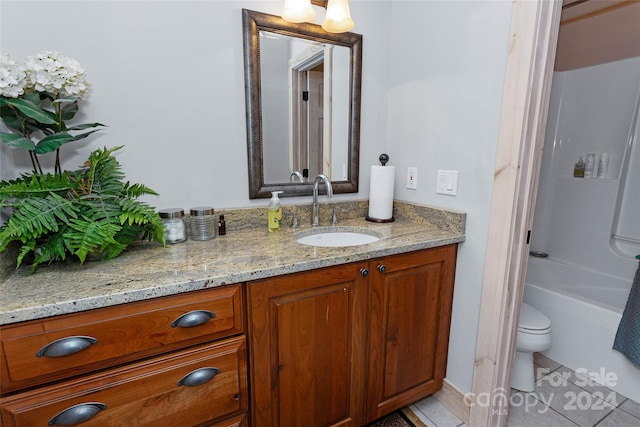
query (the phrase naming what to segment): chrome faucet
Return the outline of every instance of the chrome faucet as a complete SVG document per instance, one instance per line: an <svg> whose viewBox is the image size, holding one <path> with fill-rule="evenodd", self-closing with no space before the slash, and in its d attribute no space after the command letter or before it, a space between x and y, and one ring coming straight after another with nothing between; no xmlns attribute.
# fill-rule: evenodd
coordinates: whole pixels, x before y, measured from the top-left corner
<svg viewBox="0 0 640 427"><path fill-rule="evenodd" d="M331 183L328 177L322 174L320 174L315 177L314 182L313 194L312 215L312 226L319 226L319 215L318 192L318 187L320 182L323 181L327 188L327 195L330 199L333 195L333 191Z"/></svg>
<svg viewBox="0 0 640 427"><path fill-rule="evenodd" d="M298 171L293 171L290 175L290 182L296 182L297 179L300 182L304 182L303 177L303 175Z"/></svg>

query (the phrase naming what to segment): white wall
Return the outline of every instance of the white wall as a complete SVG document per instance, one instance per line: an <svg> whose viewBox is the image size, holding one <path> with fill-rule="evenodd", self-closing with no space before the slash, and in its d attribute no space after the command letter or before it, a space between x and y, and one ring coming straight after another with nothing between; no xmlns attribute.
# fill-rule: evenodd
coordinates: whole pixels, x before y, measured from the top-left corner
<svg viewBox="0 0 640 427"><path fill-rule="evenodd" d="M208 204L218 208L267 205L268 200L248 200L241 20L241 8L277 14L282 6L281 1L32 1L3 0L0 4L0 50L19 59L45 49L59 51L78 60L85 67L94 86L90 99L81 106L87 121L102 121L110 127L94 140L63 149L64 166L70 169L82 163L88 152L100 146L127 145L119 157L129 179L155 188L161 195L148 201L158 207L185 207ZM360 191L356 194L335 196L342 200L368 199L370 166L378 163L379 154L387 151L397 168L396 199L467 212L467 238L459 249L447 379L465 392L471 390L479 309L495 159L511 9L511 1L476 0L458 1L439 0L405 1L350 0L350 9L357 26L352 30L363 35L363 61L360 168ZM456 197L435 194L436 169L460 170L459 192ZM407 165L419 167L418 190L404 189ZM284 202L308 203L310 196ZM2 177L12 176L13 171L3 168ZM29 37L25 36L25 21L29 21ZM325 15L318 9L317 24ZM26 156L21 167L30 167ZM2 146L3 162L8 150Z"/></svg>
<svg viewBox="0 0 640 427"><path fill-rule="evenodd" d="M336 47L332 49L331 90L331 113L332 119L330 123L331 153L331 173L330 178L333 180L346 180L347 176L343 173L348 162L349 130L350 119L349 121L350 88L349 84L351 72L350 59L350 49L343 47ZM337 117L348 118L345 120L336 120ZM327 135L323 135L326 141Z"/></svg>
<svg viewBox="0 0 640 427"><path fill-rule="evenodd" d="M494 1L394 1L392 13L388 115L387 148L391 163L397 166L395 194L401 200L466 211L467 215L466 240L459 249L447 375L447 379L466 392L471 390L479 312L490 211L493 174L495 163L511 8L510 2ZM449 196L435 194L437 169L459 170L458 196ZM409 166L418 168L418 190L406 189L406 171Z"/></svg>
<svg viewBox="0 0 640 427"><path fill-rule="evenodd" d="M289 140L290 136L288 131L290 98L289 79L289 60L291 56L291 38L282 38L260 37L260 79L262 119L262 141L269 149L263 151L263 170L265 183L277 183L288 182L291 171L289 165Z"/></svg>

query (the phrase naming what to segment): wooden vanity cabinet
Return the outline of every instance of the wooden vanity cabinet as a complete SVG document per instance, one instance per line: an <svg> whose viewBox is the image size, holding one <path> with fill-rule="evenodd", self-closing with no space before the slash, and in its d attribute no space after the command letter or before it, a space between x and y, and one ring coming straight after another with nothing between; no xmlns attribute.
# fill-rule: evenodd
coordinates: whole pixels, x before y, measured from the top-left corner
<svg viewBox="0 0 640 427"><path fill-rule="evenodd" d="M246 339L244 333L244 314L243 285L232 285L170 296L0 327L0 354L2 389L0 400L0 425L10 427L45 425L120 426L247 426L246 413L249 402L246 367Z"/></svg>
<svg viewBox="0 0 640 427"><path fill-rule="evenodd" d="M456 244L255 281L143 301L0 327L0 427L48 425L207 426L214 427L337 426L359 427L439 390L445 374L456 256ZM41 354L62 339L64 356L55 345L52 354ZM59 419L70 414L87 418L80 422ZM245 320L248 327L248 343L245 337Z"/></svg>
<svg viewBox="0 0 640 427"><path fill-rule="evenodd" d="M368 309L368 362L366 416L367 423L408 405L439 390L442 386L446 370L456 256L456 244L432 249L393 256L373 261L371 265L370 286Z"/></svg>
<svg viewBox="0 0 640 427"><path fill-rule="evenodd" d="M253 427L286 426L361 426L440 390L445 375L457 245L456 244L365 261L247 283L248 330L250 345L250 382L252 389L251 415Z"/></svg>

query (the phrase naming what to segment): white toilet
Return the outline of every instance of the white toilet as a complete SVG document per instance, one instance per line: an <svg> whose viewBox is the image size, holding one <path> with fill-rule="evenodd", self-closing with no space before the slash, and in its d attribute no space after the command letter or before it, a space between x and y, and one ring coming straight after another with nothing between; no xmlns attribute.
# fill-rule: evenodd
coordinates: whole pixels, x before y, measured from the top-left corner
<svg viewBox="0 0 640 427"><path fill-rule="evenodd" d="M511 384L512 388L525 392L531 392L535 391L535 379L533 359L533 353L547 350L551 345L551 322L549 318L541 312L528 304L523 303L521 307L516 344L516 351L512 371L512 379Z"/></svg>

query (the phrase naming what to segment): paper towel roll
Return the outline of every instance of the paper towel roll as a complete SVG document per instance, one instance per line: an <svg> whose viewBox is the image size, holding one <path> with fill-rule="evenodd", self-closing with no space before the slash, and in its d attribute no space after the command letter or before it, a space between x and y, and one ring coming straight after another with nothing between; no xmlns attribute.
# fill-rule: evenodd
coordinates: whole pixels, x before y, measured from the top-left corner
<svg viewBox="0 0 640 427"><path fill-rule="evenodd" d="M375 165L371 166L370 189L368 220L385 222L389 221L393 221L393 199L395 175L395 166L379 166Z"/></svg>

